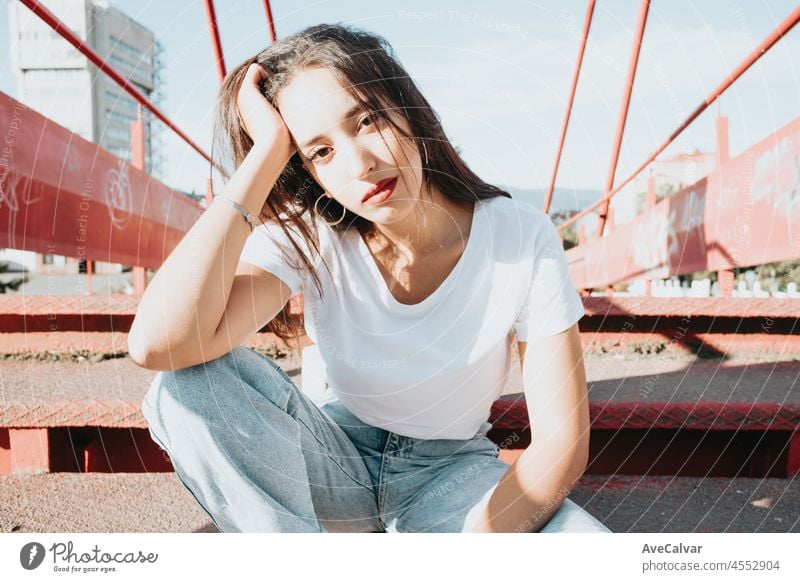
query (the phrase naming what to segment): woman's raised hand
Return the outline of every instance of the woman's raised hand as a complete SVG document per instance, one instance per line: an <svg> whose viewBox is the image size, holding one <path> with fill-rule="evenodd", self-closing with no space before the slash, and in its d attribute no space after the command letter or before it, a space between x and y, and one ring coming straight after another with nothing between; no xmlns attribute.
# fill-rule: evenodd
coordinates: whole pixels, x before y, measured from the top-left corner
<svg viewBox="0 0 800 582"><path fill-rule="evenodd" d="M281 144L289 151L293 149L288 129L278 111L273 107L262 93L258 84L267 77L267 72L259 65L254 63L249 65L236 99L236 106L239 117L239 123L255 144L267 142L276 145Z"/></svg>

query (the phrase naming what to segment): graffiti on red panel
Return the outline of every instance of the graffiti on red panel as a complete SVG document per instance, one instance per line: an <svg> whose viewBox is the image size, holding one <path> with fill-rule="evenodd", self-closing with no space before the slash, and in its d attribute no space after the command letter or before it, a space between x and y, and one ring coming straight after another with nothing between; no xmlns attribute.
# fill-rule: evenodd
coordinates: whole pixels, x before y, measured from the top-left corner
<svg viewBox="0 0 800 582"><path fill-rule="evenodd" d="M127 224L131 217L131 188L127 165L124 160L119 160L118 168L110 168L106 174L106 194L105 199L109 212L110 219L113 227L119 229L123 229Z"/></svg>
<svg viewBox="0 0 800 582"><path fill-rule="evenodd" d="M720 270L794 259L800 256L800 117L688 187L665 199L641 214L631 223L611 226L609 233L600 240L592 240L568 252L574 283L581 288L598 287L643 277L661 277L707 270Z"/></svg>
<svg viewBox="0 0 800 582"><path fill-rule="evenodd" d="M773 206L785 220L788 240L797 245L797 223L800 216L800 132L782 138L779 143L762 154L756 162L753 180L752 196L755 202L763 198L774 199Z"/></svg>
<svg viewBox="0 0 800 582"><path fill-rule="evenodd" d="M668 263L671 252L668 241L675 240L673 228L674 218L674 210L670 216L665 215L664 209L659 208L648 213L644 220L636 220L634 240L632 245L634 264L642 270L649 271L660 268Z"/></svg>

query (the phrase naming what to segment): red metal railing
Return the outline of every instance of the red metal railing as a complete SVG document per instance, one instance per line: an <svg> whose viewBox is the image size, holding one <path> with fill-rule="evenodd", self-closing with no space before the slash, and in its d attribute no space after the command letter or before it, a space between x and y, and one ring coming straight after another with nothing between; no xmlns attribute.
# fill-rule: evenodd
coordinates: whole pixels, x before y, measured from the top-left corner
<svg viewBox="0 0 800 582"><path fill-rule="evenodd" d="M263 0L263 3L267 19L268 27L270 32L271 42L276 42L277 38L272 14L270 5L269 0Z"/></svg>
<svg viewBox="0 0 800 582"><path fill-rule="evenodd" d="M616 173L620 151L626 125L630 101L633 89L637 67L649 9L649 0L642 0L639 13L628 72L621 104L616 135L612 151L612 156L604 191L604 195L612 190ZM602 236L609 205L610 197L604 196L605 200L601 206L596 237Z"/></svg>
<svg viewBox="0 0 800 582"><path fill-rule="evenodd" d="M608 201L630 182L670 144L712 103L740 77L746 71L756 62L776 43L792 29L800 20L800 6L792 11L776 29L771 32L725 80L713 91L709 95L663 143L640 164L628 177L615 187L608 187L603 197L585 209L561 223L557 230L564 230L599 207L607 208ZM599 237L602 233L602 229L598 229ZM601 215L605 213L607 211L601 211ZM617 166L613 162L612 167Z"/></svg>
<svg viewBox="0 0 800 582"><path fill-rule="evenodd" d="M210 33L212 48L214 52L215 60L219 77L222 81L226 75L226 68L224 58L224 52L222 51L219 30L217 24L213 0L205 0L204 5L205 11Z"/></svg>
<svg viewBox="0 0 800 582"><path fill-rule="evenodd" d="M570 92L567 103L567 108L559 140L554 167L544 203L543 211L548 214L551 203L564 144L568 128L575 95L580 74L587 41L591 25L595 4L595 0L589 0L587 7L586 13L577 62L573 76Z"/></svg>

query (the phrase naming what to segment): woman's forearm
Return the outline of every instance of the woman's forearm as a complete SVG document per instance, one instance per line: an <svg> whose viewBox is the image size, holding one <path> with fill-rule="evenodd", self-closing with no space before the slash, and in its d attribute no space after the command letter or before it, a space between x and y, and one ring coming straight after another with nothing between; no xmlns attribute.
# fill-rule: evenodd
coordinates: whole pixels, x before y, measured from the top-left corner
<svg viewBox="0 0 800 582"><path fill-rule="evenodd" d="M583 443L577 441L570 446L562 447L557 446L535 447L532 443L509 468L508 472L503 476L480 514L471 519L471 531L478 533L501 532L516 533L535 532L545 525L563 503L586 468L587 451Z"/></svg>
<svg viewBox="0 0 800 582"><path fill-rule="evenodd" d="M235 271L246 240L251 231L250 226L239 212L225 200L215 200L204 212L161 266L141 298L128 338L128 347L132 358L142 365L154 354L177 353L184 347L197 344L213 336L223 317L232 286ZM256 216L291 155L291 150L286 147L288 140L277 140L273 143L256 144L251 150L224 188L221 194L235 201Z"/></svg>

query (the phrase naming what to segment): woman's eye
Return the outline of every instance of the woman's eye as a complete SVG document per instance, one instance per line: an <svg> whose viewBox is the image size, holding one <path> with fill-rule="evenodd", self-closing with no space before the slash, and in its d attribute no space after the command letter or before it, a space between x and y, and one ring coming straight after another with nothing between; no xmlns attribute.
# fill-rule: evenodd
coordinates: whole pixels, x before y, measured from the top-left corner
<svg viewBox="0 0 800 582"><path fill-rule="evenodd" d="M373 125L380 121L380 119L376 112L371 112L367 114L361 120L362 124L365 122L369 122L370 125Z"/></svg>
<svg viewBox="0 0 800 582"><path fill-rule="evenodd" d="M319 158L323 158L326 156L319 153L322 152L331 149L327 147L323 147L313 151L309 156L309 161L313 161Z"/></svg>
<svg viewBox="0 0 800 582"><path fill-rule="evenodd" d="M309 161L322 160L328 156L327 151L331 149L328 147L321 147L311 152L308 157ZM368 126L374 124L378 120L377 115L373 112L371 112L362 117L359 124L361 126Z"/></svg>

